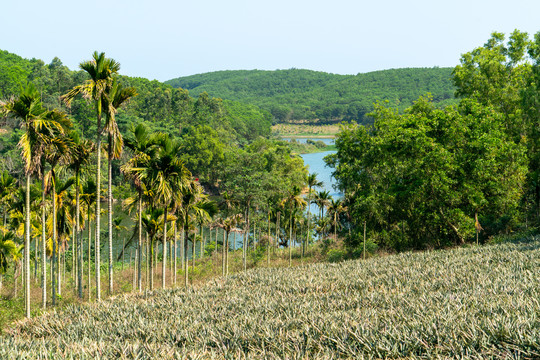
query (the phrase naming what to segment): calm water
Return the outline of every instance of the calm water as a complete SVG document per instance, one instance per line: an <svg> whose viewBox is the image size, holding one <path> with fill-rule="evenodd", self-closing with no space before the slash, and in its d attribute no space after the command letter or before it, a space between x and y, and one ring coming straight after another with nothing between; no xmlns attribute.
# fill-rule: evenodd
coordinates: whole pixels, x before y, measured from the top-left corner
<svg viewBox="0 0 540 360"><path fill-rule="evenodd" d="M332 186L336 184L335 179L331 176L333 169L326 166L323 158L330 154L335 153L335 151L328 151L324 152L307 154L302 154L301 156L308 168L309 173L317 173L317 179L323 182L323 188L317 188L316 191L322 191L324 190L329 191L332 197L339 197L343 195L336 190Z"/></svg>

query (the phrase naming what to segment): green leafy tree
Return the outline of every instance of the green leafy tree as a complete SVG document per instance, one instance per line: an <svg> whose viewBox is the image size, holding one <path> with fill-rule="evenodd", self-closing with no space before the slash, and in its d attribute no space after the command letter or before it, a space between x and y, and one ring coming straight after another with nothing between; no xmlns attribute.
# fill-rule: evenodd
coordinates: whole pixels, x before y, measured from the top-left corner
<svg viewBox="0 0 540 360"><path fill-rule="evenodd" d="M62 97L68 106L78 94L81 94L87 99L94 103L97 125L96 147L97 151L96 193L101 194L101 135L103 130L102 126L103 104L112 105L108 92L110 89L114 74L118 73L121 65L113 59L105 57L105 53L98 53L97 51L93 53L91 60L80 63L79 67L88 74L89 78L82 84L76 86ZM100 216L96 216L96 269L100 269L100 256L99 252L100 244L100 233L101 229ZM98 301L101 300L101 283L100 271L96 271L96 297ZM100 201L96 201L96 214L101 214L101 206Z"/></svg>

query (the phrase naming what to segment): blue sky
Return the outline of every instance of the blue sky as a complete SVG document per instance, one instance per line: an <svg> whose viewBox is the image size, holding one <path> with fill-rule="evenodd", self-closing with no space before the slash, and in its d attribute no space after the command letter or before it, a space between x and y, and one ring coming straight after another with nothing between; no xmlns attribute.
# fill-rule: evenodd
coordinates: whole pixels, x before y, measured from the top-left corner
<svg viewBox="0 0 540 360"><path fill-rule="evenodd" d="M343 74L353 74L392 68L412 67L453 66L459 63L460 55L484 44L494 30L508 34L516 28L533 34L540 31L540 0L489 1L463 0L444 1L402 0L353 1L349 0L275 0L271 1L243 0L200 1L168 0L139 1L135 0L95 0L91 2L72 0L9 0L0 5L0 48L27 58L37 57L48 63L57 55L70 69L76 69L81 61L89 59L94 50L102 51L122 64L121 73L163 81L180 76L219 70L258 69L266 70L300 68Z"/></svg>

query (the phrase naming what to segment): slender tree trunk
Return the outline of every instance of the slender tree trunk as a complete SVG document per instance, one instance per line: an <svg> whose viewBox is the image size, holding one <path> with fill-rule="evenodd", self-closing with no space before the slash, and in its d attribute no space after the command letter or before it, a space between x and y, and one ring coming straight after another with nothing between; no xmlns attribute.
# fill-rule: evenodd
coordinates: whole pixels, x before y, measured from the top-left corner
<svg viewBox="0 0 540 360"><path fill-rule="evenodd" d="M226 254L225 252L226 258L226 266L225 275L228 276L229 272L229 234L231 233L227 232L226 241L227 244L226 249Z"/></svg>
<svg viewBox="0 0 540 360"><path fill-rule="evenodd" d="M167 218L168 208L166 205L165 207L163 225L163 251L162 272L162 288L165 288L166 280L166 276L167 254Z"/></svg>
<svg viewBox="0 0 540 360"><path fill-rule="evenodd" d="M25 210L26 214L25 233L24 258L25 274L25 295L26 293L25 302L25 314L28 319L31 315L30 310L30 260L30 218L30 192L31 176L29 172L26 177L26 205Z"/></svg>
<svg viewBox="0 0 540 360"><path fill-rule="evenodd" d="M88 275L88 301L92 300L91 299L91 228L92 230L91 221L91 212L90 205L88 205L88 251L87 255Z"/></svg>
<svg viewBox="0 0 540 360"><path fill-rule="evenodd" d="M193 270L195 268L196 252L196 237L194 233L192 244L192 266Z"/></svg>
<svg viewBox="0 0 540 360"><path fill-rule="evenodd" d="M292 229L293 209L291 204L290 215L290 229L289 248L289 267L293 266L292 265L292 240L293 242L292 235Z"/></svg>
<svg viewBox="0 0 540 360"><path fill-rule="evenodd" d="M185 286L187 289L188 283L188 272L189 268L188 253L188 241L187 234L188 234L187 230L187 226L188 225L184 225L184 253L185 273ZM186 218L186 222L185 224L187 223L187 219Z"/></svg>
<svg viewBox="0 0 540 360"><path fill-rule="evenodd" d="M267 253L267 266L270 266L270 255L271 237L270 218L270 210L268 210L268 234Z"/></svg>
<svg viewBox="0 0 540 360"><path fill-rule="evenodd" d="M174 223L174 273L173 271L174 277L174 285L176 285L177 281L177 262L178 250L177 252L178 246L178 229L176 221Z"/></svg>
<svg viewBox="0 0 540 360"><path fill-rule="evenodd" d="M46 255L46 194L45 181L45 177L43 174L42 181L42 191L41 214L41 228L42 232L41 237L41 253L42 251L41 265L42 271L41 276L42 298L42 308L45 309L47 301L47 284L46 280L47 276L46 261L47 256ZM44 171L44 164L42 161L42 171Z"/></svg>
<svg viewBox="0 0 540 360"><path fill-rule="evenodd" d="M200 230L201 234L201 244L199 258L202 259L204 254L204 229L201 224Z"/></svg>
<svg viewBox="0 0 540 360"><path fill-rule="evenodd" d="M275 248L277 248L279 243L278 244L279 239L280 225L280 217L281 213L279 212L277 213L276 226L276 233Z"/></svg>
<svg viewBox="0 0 540 360"><path fill-rule="evenodd" d="M80 233L80 183L80 178L79 171L77 171L76 176L76 237L77 248L78 262L77 272L78 284L78 294L80 299L84 298L83 297L83 286L82 284L83 272L82 268L83 264L83 252L82 237Z"/></svg>
<svg viewBox="0 0 540 360"><path fill-rule="evenodd" d="M222 276L225 276L226 264L225 265L226 259L226 241L227 243L226 237L226 233L224 229L223 233L223 237L222 252ZM216 242L216 247L217 245L217 240Z"/></svg>
<svg viewBox="0 0 540 360"><path fill-rule="evenodd" d="M137 287L139 292L143 291L142 290L141 268L142 266L142 250L141 252L142 246L142 189L139 189L139 197L138 220L138 242L137 247L139 255L137 261Z"/></svg>
<svg viewBox="0 0 540 360"><path fill-rule="evenodd" d="M95 243L95 247L96 291L96 300L101 301L101 288L100 265L100 237L101 223L100 219L101 209L100 194L101 196L101 105L99 100L96 104L97 108L97 136L96 140L97 156L96 183L96 222Z"/></svg>
<svg viewBox="0 0 540 360"><path fill-rule="evenodd" d="M51 185L52 191L52 206L53 210L52 214L53 218L52 225L53 223L52 240L52 248L51 269L52 294L52 305L55 306L56 304L56 284L55 271L57 254L56 223L56 193L54 175L52 175L52 187Z"/></svg>
<svg viewBox="0 0 540 360"><path fill-rule="evenodd" d="M185 233L183 228L182 227L181 236L180 251L181 269L184 270L185 266L185 260L184 256L185 252Z"/></svg>
<svg viewBox="0 0 540 360"><path fill-rule="evenodd" d="M108 182L107 191L108 218L108 243L109 247L108 276L108 292L111 296L113 292L113 248L112 217L113 219L112 198L112 138L111 134L108 134L108 171L107 178Z"/></svg>
<svg viewBox="0 0 540 360"><path fill-rule="evenodd" d="M150 289L151 291L154 289L153 266L154 268L154 242L153 237L150 241L150 262L149 266L150 276Z"/></svg>
<svg viewBox="0 0 540 360"><path fill-rule="evenodd" d="M364 221L364 228L363 245L363 258L365 261L366 255L366 221Z"/></svg>

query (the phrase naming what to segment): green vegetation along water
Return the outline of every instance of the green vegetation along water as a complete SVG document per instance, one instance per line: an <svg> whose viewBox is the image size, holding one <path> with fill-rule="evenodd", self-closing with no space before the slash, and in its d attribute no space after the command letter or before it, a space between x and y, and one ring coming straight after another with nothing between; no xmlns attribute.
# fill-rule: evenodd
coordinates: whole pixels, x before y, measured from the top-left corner
<svg viewBox="0 0 540 360"><path fill-rule="evenodd" d="M293 358L298 357L314 359L343 358L407 358L416 359L449 358L498 358L531 359L540 357L540 328L538 324L540 285L540 238L520 242L417 253L407 252L391 256L343 262L338 264L320 264L290 269L262 268L217 280L197 288L160 290L144 295L126 295L98 303L68 307L65 311L53 312L41 317L22 321L0 339L0 359L11 359L48 357L57 359L72 358L88 359L98 358Z"/></svg>

